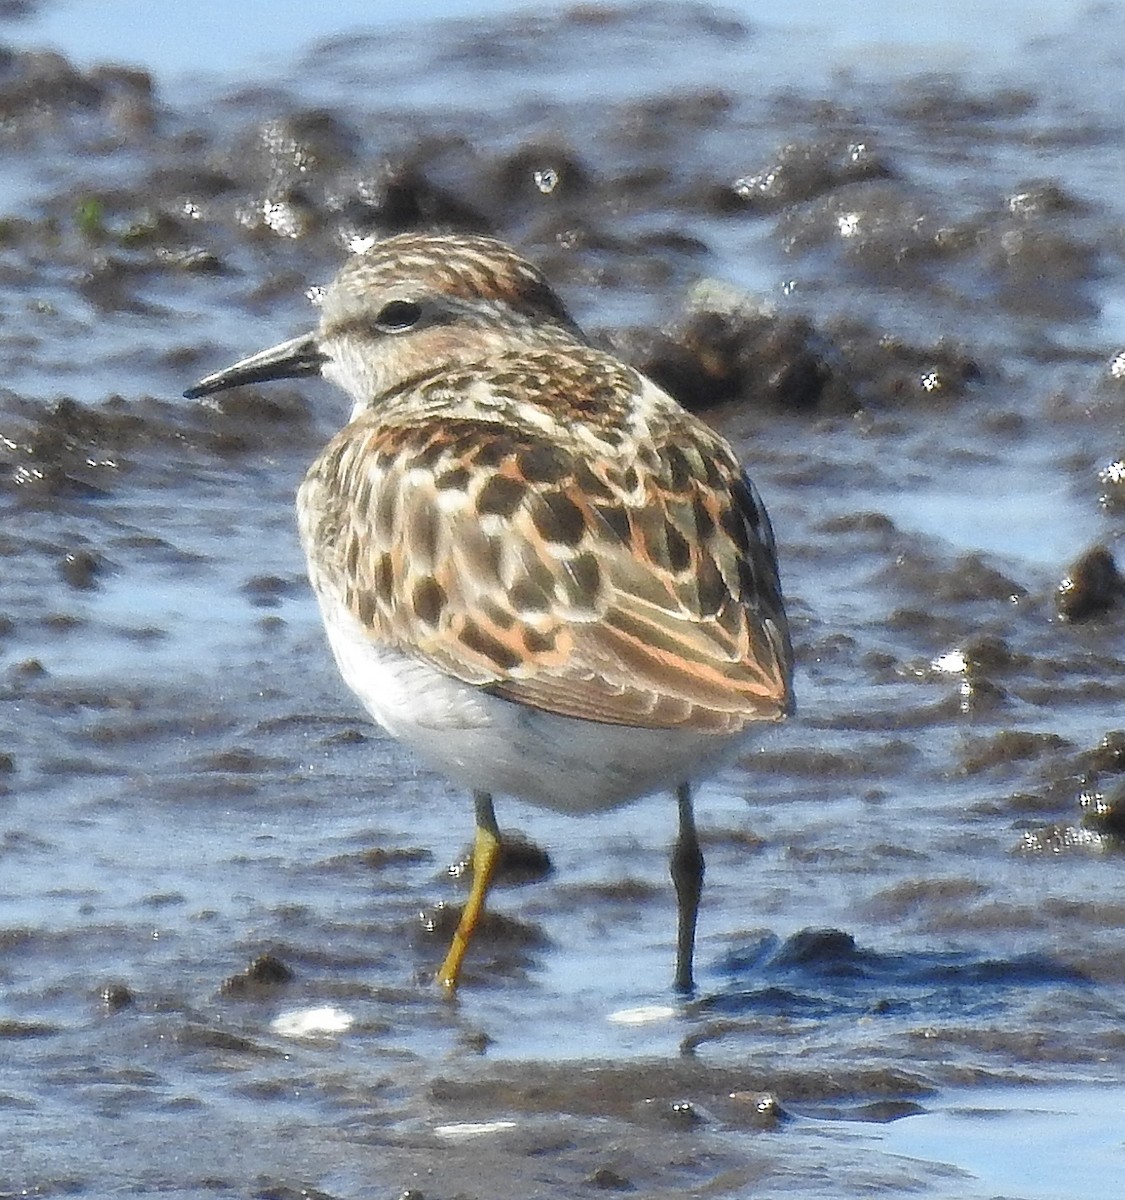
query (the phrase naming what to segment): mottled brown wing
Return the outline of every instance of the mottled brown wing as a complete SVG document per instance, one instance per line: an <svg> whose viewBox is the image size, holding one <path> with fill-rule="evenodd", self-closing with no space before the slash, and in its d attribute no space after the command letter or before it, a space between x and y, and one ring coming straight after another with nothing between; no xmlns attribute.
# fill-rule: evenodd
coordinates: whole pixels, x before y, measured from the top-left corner
<svg viewBox="0 0 1125 1200"><path fill-rule="evenodd" d="M626 457L561 449L553 439L482 420L436 419L387 428L363 417L331 442L306 479L305 511L319 514L303 528L316 587L333 590L374 637L424 658L450 675L524 705L584 719L651 728L738 729L752 720L776 718L789 710L791 658L770 527L760 502L723 441L688 414L675 410Z"/></svg>

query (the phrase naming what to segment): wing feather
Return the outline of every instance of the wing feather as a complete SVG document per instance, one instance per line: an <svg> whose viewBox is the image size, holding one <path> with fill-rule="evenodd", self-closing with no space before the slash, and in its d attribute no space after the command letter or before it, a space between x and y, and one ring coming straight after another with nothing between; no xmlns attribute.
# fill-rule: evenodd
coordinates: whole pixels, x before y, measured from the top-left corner
<svg viewBox="0 0 1125 1200"><path fill-rule="evenodd" d="M578 443L565 450L544 430L445 414L398 424L380 421L378 410L361 415L329 444L302 487L302 525L314 586L337 596L376 639L423 658L443 671L520 704L587 720L641 727L726 731L790 711L792 661L771 528L760 500L722 438L670 403L631 452L593 454Z"/></svg>

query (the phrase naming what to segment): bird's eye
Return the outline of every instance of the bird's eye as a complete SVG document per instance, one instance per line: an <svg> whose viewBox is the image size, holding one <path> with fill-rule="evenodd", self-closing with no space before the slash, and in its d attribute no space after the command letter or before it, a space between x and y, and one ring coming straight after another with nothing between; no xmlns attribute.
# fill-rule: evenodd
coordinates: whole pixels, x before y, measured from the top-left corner
<svg viewBox="0 0 1125 1200"><path fill-rule="evenodd" d="M411 328L418 322L422 315L422 310L419 304L411 301L401 300L395 300L387 303L379 312L376 317L376 323L378 327L389 332L399 332Z"/></svg>

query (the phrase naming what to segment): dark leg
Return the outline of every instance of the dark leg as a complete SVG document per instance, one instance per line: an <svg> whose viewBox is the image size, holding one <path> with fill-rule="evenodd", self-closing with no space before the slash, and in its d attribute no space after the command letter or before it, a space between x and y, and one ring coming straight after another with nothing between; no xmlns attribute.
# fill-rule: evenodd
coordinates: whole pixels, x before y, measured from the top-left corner
<svg viewBox="0 0 1125 1200"><path fill-rule="evenodd" d="M696 926L705 866L697 835L694 818L691 787L683 783L677 790L679 832L671 854L671 874L677 896L678 920L677 953L674 989L682 993L690 993L694 990L693 971L693 957Z"/></svg>
<svg viewBox="0 0 1125 1200"><path fill-rule="evenodd" d="M491 796L479 791L474 796L476 826L473 853L473 879L469 897L464 906L448 952L436 977L437 981L450 995L456 990L464 957L483 912L486 899L500 855L501 844Z"/></svg>

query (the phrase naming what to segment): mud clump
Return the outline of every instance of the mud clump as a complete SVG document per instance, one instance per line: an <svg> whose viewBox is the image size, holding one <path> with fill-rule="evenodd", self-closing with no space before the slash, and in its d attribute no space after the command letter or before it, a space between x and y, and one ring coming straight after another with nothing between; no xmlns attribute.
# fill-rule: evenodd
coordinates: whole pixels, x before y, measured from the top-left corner
<svg viewBox="0 0 1125 1200"><path fill-rule="evenodd" d="M1104 616L1119 605L1125 594L1125 582L1110 551L1102 546L1096 546L1082 554L1068 569L1056 590L1056 605L1060 618L1073 623L1080 623Z"/></svg>
<svg viewBox="0 0 1125 1200"><path fill-rule="evenodd" d="M277 956L271 953L264 953L251 961L243 971L224 980L220 987L220 992L224 997L240 999L260 999L270 995L294 980L294 971Z"/></svg>

